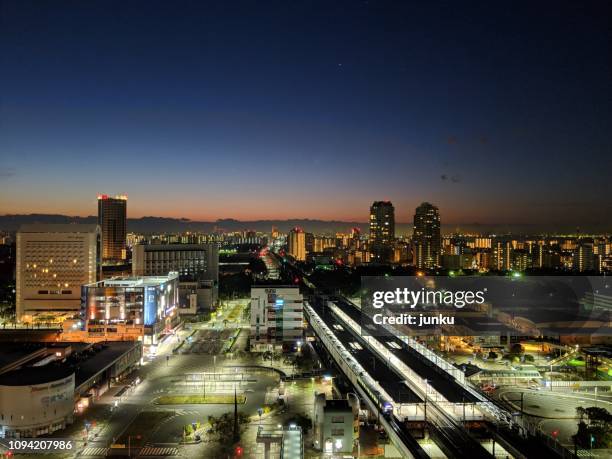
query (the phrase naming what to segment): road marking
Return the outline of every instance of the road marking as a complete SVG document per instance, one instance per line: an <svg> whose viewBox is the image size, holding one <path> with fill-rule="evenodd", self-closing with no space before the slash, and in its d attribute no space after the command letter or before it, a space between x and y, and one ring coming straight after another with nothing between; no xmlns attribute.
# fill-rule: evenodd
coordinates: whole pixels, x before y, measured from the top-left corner
<svg viewBox="0 0 612 459"><path fill-rule="evenodd" d="M140 451L139 456L174 456L178 455L178 449L169 447L145 447Z"/></svg>
<svg viewBox="0 0 612 459"><path fill-rule="evenodd" d="M108 448L96 447L98 448L90 447L86 447L81 454L83 456L100 456L105 457L108 451Z"/></svg>

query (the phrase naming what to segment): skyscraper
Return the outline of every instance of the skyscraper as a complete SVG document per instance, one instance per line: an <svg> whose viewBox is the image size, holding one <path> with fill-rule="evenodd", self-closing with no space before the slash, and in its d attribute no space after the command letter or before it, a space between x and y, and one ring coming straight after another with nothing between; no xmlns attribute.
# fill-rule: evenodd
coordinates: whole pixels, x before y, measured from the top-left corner
<svg viewBox="0 0 612 459"><path fill-rule="evenodd" d="M375 201L370 208L370 230L369 239L370 251L372 256L371 261L384 263L391 261L393 253L393 244L395 240L395 228L394 207L390 201Z"/></svg>
<svg viewBox="0 0 612 459"><path fill-rule="evenodd" d="M98 195L98 223L101 229L103 242L102 257L104 263L112 264L123 262L126 258L126 220L127 196L123 195L112 197L105 195Z"/></svg>
<svg viewBox="0 0 612 459"><path fill-rule="evenodd" d="M508 271L513 269L514 249L512 245L512 241L506 237L497 237L492 239L491 250L490 264L489 268L493 270Z"/></svg>
<svg viewBox="0 0 612 459"><path fill-rule="evenodd" d="M416 208L414 219L414 226L413 239L415 264L417 268L426 269L440 266L441 248L440 218L438 208L430 203L425 202Z"/></svg>
<svg viewBox="0 0 612 459"><path fill-rule="evenodd" d="M288 248L289 254L293 256L296 260L301 261L306 261L306 234L301 228L297 227L292 229L289 233L288 240Z"/></svg>
<svg viewBox="0 0 612 459"><path fill-rule="evenodd" d="M573 253L572 268L576 271L580 272L591 271L596 271L598 267L597 256L595 252L593 239L583 238L578 241L577 246Z"/></svg>
<svg viewBox="0 0 612 459"><path fill-rule="evenodd" d="M52 321L73 316L79 312L81 297L81 285L97 281L100 276L100 229L98 225L84 224L35 224L23 225L17 233L16 252L16 319L21 322Z"/></svg>

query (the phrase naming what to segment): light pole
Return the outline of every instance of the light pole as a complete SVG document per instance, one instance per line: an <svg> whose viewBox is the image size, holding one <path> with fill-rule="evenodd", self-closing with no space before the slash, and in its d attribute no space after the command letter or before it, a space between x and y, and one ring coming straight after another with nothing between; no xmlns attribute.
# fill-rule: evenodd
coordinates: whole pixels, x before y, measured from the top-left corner
<svg viewBox="0 0 612 459"><path fill-rule="evenodd" d="M128 438L128 457L131 457L131 441L132 435L129 435ZM136 439L140 439L141 437L140 435L136 435L135 437Z"/></svg>
<svg viewBox="0 0 612 459"><path fill-rule="evenodd" d="M550 386L552 392L553 390L553 373L552 375L553 369L553 365L551 362L550 369Z"/></svg>

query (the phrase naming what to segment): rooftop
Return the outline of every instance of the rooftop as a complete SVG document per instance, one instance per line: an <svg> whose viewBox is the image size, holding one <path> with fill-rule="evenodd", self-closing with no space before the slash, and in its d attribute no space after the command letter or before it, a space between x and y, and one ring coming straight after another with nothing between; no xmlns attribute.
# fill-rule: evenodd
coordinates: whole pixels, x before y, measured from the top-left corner
<svg viewBox="0 0 612 459"><path fill-rule="evenodd" d="M72 375L76 371L72 367L65 365L60 365L51 364L39 367L26 367L8 372L0 375L0 385L9 386L22 386L42 384L58 380Z"/></svg>
<svg viewBox="0 0 612 459"><path fill-rule="evenodd" d="M464 326L475 332L489 332L498 334L501 333L505 333L512 330L496 319L488 317L462 317L456 314L455 319L455 326Z"/></svg>
<svg viewBox="0 0 612 459"><path fill-rule="evenodd" d="M171 280L178 279L178 273L174 272L170 272L167 276L124 276L116 277L85 285L88 287L128 287L151 286L157 286L162 285Z"/></svg>
<svg viewBox="0 0 612 459"><path fill-rule="evenodd" d="M75 388L104 371L121 357L136 347L140 346L140 342L128 341L121 342L111 342L99 343L91 345L84 343L19 343L19 346L26 350L20 354L18 351L12 351L13 346L17 347L17 344L3 343L3 351L1 355L4 360L12 358L14 362L35 350L60 347L71 346L73 351L65 360L52 362L41 366L31 366L34 360L28 360L19 368L0 374L0 385L17 386L33 384L40 384L56 380L75 374ZM4 351L8 345L8 352Z"/></svg>
<svg viewBox="0 0 612 459"><path fill-rule="evenodd" d="M18 232L21 233L92 233L98 230L98 224L78 224L25 224L21 226Z"/></svg>
<svg viewBox="0 0 612 459"><path fill-rule="evenodd" d="M33 357L41 350L45 348L44 343L1 343L2 352L0 352L0 373L2 373L4 368L9 368L19 362L29 360L29 357Z"/></svg>
<svg viewBox="0 0 612 459"><path fill-rule="evenodd" d="M205 250L209 250L211 247L214 248L214 244L210 243L188 244L176 243L171 243L167 244L139 244L134 247L143 247L145 251L149 252L152 251L170 251L174 250L178 251Z"/></svg>
<svg viewBox="0 0 612 459"><path fill-rule="evenodd" d="M139 345L139 342L131 341L111 342L99 343L92 346L87 354L81 353L72 355L72 363L76 367L75 383L75 387L79 386L84 382L103 371L111 365L123 355Z"/></svg>
<svg viewBox="0 0 612 459"><path fill-rule="evenodd" d="M352 407L347 399L330 399L325 401L325 405L324 410L327 411L352 411Z"/></svg>

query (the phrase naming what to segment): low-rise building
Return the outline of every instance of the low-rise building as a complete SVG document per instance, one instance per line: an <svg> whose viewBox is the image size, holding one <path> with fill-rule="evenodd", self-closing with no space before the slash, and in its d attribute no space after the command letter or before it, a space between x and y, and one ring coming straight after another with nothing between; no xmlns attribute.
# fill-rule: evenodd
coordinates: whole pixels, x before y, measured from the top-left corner
<svg viewBox="0 0 612 459"><path fill-rule="evenodd" d="M359 408L358 401L353 399L344 399L326 400L325 394L319 394L315 397L314 420L314 438L315 448L322 451L326 454L338 454L342 453L349 454L353 452L354 443L359 437Z"/></svg>
<svg viewBox="0 0 612 459"><path fill-rule="evenodd" d="M145 346L156 345L162 334L177 325L179 320L177 309L179 294L177 273L170 273L166 276L150 276L113 278L82 286L82 316L81 325L89 337L99 337L105 340L141 340Z"/></svg>
<svg viewBox="0 0 612 459"><path fill-rule="evenodd" d="M251 312L250 345L252 351L282 350L288 351L296 348L298 343L302 340L304 327L303 308L303 298L297 286L263 286L251 288Z"/></svg>
<svg viewBox="0 0 612 459"><path fill-rule="evenodd" d="M0 438L14 438L35 437L52 433L65 428L73 422L73 413L85 411L90 402L104 393L112 381L123 377L139 364L142 354L142 346L140 342L121 342L98 344L74 343L4 343L0 343L4 352L0 359Z"/></svg>

